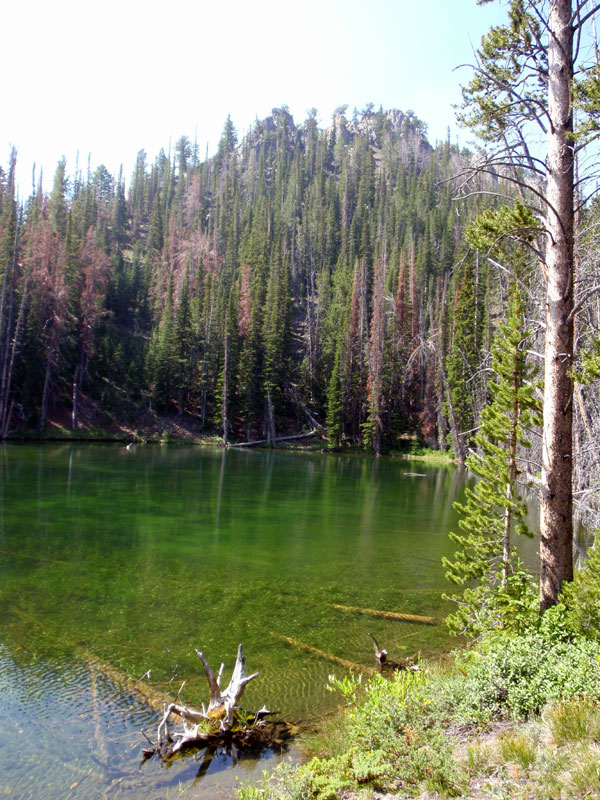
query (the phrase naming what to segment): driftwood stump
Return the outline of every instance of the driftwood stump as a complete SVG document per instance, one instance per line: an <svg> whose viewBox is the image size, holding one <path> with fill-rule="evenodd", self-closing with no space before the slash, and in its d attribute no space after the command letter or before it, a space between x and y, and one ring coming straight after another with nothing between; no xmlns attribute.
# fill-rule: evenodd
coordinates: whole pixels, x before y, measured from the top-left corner
<svg viewBox="0 0 600 800"><path fill-rule="evenodd" d="M203 652L195 651L203 666L209 686L209 703L198 708L178 702L185 682L181 687L175 700L164 707L163 715L158 725L156 745L148 739L150 746L143 749L144 756L149 757L156 754L165 761L185 749L191 747L217 747L221 745L264 746L279 744L292 733L291 727L282 722L267 723L266 718L277 712L268 711L265 706L251 715L242 711L237 707L245 687L258 673L247 675L245 660L240 643L232 676L226 688L222 691L220 684L224 667L222 663L216 677ZM169 722L172 715L179 716L183 729L171 732Z"/></svg>
<svg viewBox="0 0 600 800"><path fill-rule="evenodd" d="M369 636L372 640L374 644L375 656L379 669L382 674L387 675L399 670L404 670L419 671L419 666L415 664L413 658L406 658L399 661L395 661L388 659L388 650L381 649L373 634L369 633Z"/></svg>

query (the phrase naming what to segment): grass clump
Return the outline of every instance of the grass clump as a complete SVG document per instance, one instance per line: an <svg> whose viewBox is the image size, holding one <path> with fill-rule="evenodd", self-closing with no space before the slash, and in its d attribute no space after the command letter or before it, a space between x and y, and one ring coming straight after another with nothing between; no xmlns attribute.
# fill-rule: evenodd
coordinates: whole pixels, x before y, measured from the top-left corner
<svg viewBox="0 0 600 800"><path fill-rule="evenodd" d="M499 736L499 747L502 758L505 762L510 762L514 763L524 770L528 770L535 764L537 756L537 745L526 732L509 731Z"/></svg>
<svg viewBox="0 0 600 800"><path fill-rule="evenodd" d="M557 704L548 715L551 730L554 742L559 747L569 743L587 741L600 743L600 704L588 698L582 698L563 703Z"/></svg>

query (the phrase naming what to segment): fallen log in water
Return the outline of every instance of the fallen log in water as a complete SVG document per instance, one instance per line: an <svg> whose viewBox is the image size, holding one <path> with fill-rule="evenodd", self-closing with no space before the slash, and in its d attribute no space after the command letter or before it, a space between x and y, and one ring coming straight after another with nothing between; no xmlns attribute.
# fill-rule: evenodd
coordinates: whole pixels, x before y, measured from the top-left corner
<svg viewBox="0 0 600 800"><path fill-rule="evenodd" d="M353 611L368 615L380 617L402 621L411 622L428 625L433 625L440 621L438 618L426 616L406 614L403 613L350 606L339 604L325 604L329 607L346 611Z"/></svg>
<svg viewBox="0 0 600 800"><path fill-rule="evenodd" d="M307 433L285 436L277 437L272 439L254 440L246 442L236 443L228 443L226 447L230 448L249 447L254 445L267 444L304 438L308 438L313 436L317 433L316 429Z"/></svg>
<svg viewBox="0 0 600 800"><path fill-rule="evenodd" d="M62 644L69 648L75 656L86 661L88 666L104 676L110 683L124 688L150 708L159 712L164 708L165 695L139 680L135 680L111 664L98 658L87 649L67 639L61 639ZM47 635L46 630L40 621L30 614L15 606L11 612L30 627L35 627L45 635Z"/></svg>
<svg viewBox="0 0 600 800"><path fill-rule="evenodd" d="M314 647L297 641L289 637L272 633L271 635L290 645L302 650L312 653L324 659L340 665L347 669L364 673L370 675L376 674L377 670L371 667L365 666L361 664L343 659Z"/></svg>
<svg viewBox="0 0 600 800"><path fill-rule="evenodd" d="M157 744L148 740L150 745L142 751L146 758L156 754L163 760L167 760L184 749L189 747L214 748L221 746L234 747L279 746L294 733L293 727L281 721L270 722L266 719L275 713L264 707L250 715L240 710L238 705L245 687L258 673L247 675L245 660L240 643L232 676L225 690L220 686L224 665L222 664L216 677L203 652L195 651L202 664L209 686L209 702L207 707L203 704L198 708L179 702L182 686L175 700L165 706L157 730ZM172 714L181 718L183 729L170 733L169 721Z"/></svg>
<svg viewBox="0 0 600 800"><path fill-rule="evenodd" d="M89 665L94 668L108 679L113 684L124 687L131 695L135 696L151 709L158 712L163 710L166 700L166 696L152 687L132 678L107 662L99 660L87 650L85 650L85 655Z"/></svg>

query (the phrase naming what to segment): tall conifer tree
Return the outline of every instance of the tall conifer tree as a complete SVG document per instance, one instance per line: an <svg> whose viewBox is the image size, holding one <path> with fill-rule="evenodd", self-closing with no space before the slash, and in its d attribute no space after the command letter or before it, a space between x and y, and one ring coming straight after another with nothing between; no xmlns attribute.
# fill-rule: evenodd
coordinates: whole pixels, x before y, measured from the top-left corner
<svg viewBox="0 0 600 800"><path fill-rule="evenodd" d="M511 534L531 535L526 523L527 506L519 491L519 449L530 447L528 431L541 424L541 402L536 393L535 371L527 361L525 345L529 332L523 330L523 304L518 287L514 285L507 322L501 325L493 346L492 371L495 377L489 384L491 400L482 412L480 429L474 439L477 450L467 460L467 467L480 479L473 489L466 489L466 504L455 504L462 517L459 522L461 532L449 534L458 547L454 560L444 559L448 579L460 585L472 580L480 582L476 589L467 589L463 595L453 598L459 602L459 610L447 620L456 632L480 633L489 625L506 625L503 611L510 607L510 601L520 602L529 585L521 572Z"/></svg>

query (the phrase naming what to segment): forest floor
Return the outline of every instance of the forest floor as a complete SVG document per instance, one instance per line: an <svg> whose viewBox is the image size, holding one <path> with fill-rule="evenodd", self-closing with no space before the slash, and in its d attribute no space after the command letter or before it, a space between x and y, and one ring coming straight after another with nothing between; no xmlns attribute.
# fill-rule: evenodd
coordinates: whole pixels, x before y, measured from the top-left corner
<svg viewBox="0 0 600 800"><path fill-rule="evenodd" d="M115 398L113 391L110 402L95 399L81 392L78 407L78 416L76 428L72 430L72 416L71 407L65 404L57 404L49 410L44 431L40 434L31 426L23 425L8 438L15 440L42 441L86 441L191 444L222 446L222 437L217 433L203 431L200 417L189 413L178 415L161 415L149 406L144 406L124 396ZM385 454L390 457L432 461L452 462L452 454L447 451L434 450L419 446L415 438L407 435L399 437L396 447ZM326 435L317 432L312 438L276 442L275 448L303 452L364 455L369 452L357 445L349 446L336 450L328 450ZM277 434L294 436L300 432L295 422L291 421Z"/></svg>
<svg viewBox="0 0 600 800"><path fill-rule="evenodd" d="M200 419L189 414L183 414L179 416L162 416L149 407L144 407L124 396L110 402L95 399L82 393L78 405L78 416L76 428L72 429L71 407L59 404L49 409L45 430L40 435L35 429L24 426L13 434L15 439L40 440L123 441L158 442L163 441L216 444L220 442L220 437L202 433Z"/></svg>

